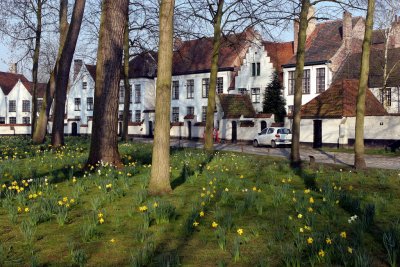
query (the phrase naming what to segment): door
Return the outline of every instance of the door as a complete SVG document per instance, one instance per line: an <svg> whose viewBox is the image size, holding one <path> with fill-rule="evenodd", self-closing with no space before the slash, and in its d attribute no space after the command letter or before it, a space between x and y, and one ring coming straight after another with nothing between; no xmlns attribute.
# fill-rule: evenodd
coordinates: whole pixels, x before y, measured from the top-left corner
<svg viewBox="0 0 400 267"><path fill-rule="evenodd" d="M72 124L72 128L71 135L73 136L77 136L78 133L77 124L78 123L74 122Z"/></svg>
<svg viewBox="0 0 400 267"><path fill-rule="evenodd" d="M261 131L263 131L266 127L267 129L267 125L266 121L261 121Z"/></svg>
<svg viewBox="0 0 400 267"><path fill-rule="evenodd" d="M187 122L188 130L188 139L190 140L192 137L192 132L191 121L189 121Z"/></svg>
<svg viewBox="0 0 400 267"><path fill-rule="evenodd" d="M313 123L313 147L316 148L321 148L322 146L322 120L314 120Z"/></svg>
<svg viewBox="0 0 400 267"><path fill-rule="evenodd" d="M153 136L153 123L154 122L150 121L149 120L148 125L149 130L148 137L152 138Z"/></svg>
<svg viewBox="0 0 400 267"><path fill-rule="evenodd" d="M231 139L233 143L237 141L237 123L236 121L232 121L232 139Z"/></svg>

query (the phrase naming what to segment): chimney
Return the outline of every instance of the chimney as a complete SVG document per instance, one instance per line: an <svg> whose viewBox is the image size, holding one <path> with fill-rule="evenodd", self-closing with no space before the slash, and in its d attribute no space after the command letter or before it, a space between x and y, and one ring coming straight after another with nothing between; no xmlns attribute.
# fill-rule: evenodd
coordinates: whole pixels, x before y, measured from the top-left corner
<svg viewBox="0 0 400 267"><path fill-rule="evenodd" d="M307 17L309 21L308 20L308 25L306 33L307 39L312 33L315 30L316 26L316 20L314 16L315 14L315 8L312 6L310 6ZM298 19L297 18L294 22L294 40L293 49L294 54L298 53L297 52L298 43L299 23Z"/></svg>
<svg viewBox="0 0 400 267"><path fill-rule="evenodd" d="M351 52L352 48L352 38L353 34L352 29L353 31L352 22L352 15L350 12L346 11L344 11L343 13L342 38L344 47L345 45L345 50L349 53Z"/></svg>
<svg viewBox="0 0 400 267"><path fill-rule="evenodd" d="M74 71L73 80L75 80L82 67L83 63L84 62L80 59L75 59L74 62Z"/></svg>
<svg viewBox="0 0 400 267"><path fill-rule="evenodd" d="M17 74L18 72L18 68L17 70L18 64L16 63L11 63L9 66L9 72L12 73Z"/></svg>
<svg viewBox="0 0 400 267"><path fill-rule="evenodd" d="M392 27L390 37L390 42L391 48L399 48L400 46L400 17L396 15L394 19L394 21L391 26Z"/></svg>
<svg viewBox="0 0 400 267"><path fill-rule="evenodd" d="M183 43L182 39L178 37L176 37L174 38L173 47L173 51L177 51L182 47Z"/></svg>

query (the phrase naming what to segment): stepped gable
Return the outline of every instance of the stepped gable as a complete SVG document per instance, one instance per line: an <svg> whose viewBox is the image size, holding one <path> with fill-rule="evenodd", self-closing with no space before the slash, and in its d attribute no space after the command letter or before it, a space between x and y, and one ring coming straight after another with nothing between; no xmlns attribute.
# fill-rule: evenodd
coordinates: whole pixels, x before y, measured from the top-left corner
<svg viewBox="0 0 400 267"><path fill-rule="evenodd" d="M224 116L225 119L236 119L241 117L242 115L247 118L255 118L256 113L250 99L249 95L227 94L218 95Z"/></svg>
<svg viewBox="0 0 400 267"><path fill-rule="evenodd" d="M152 51L148 51L140 54L134 57L129 63L129 78L152 78L156 77L157 73L157 65L158 55L156 52ZM122 77L124 77L123 74Z"/></svg>
<svg viewBox="0 0 400 267"><path fill-rule="evenodd" d="M370 59L370 68L368 86L371 88L379 88L383 86L384 55L384 50L371 50ZM334 78L334 80L349 79L358 79L360 73L361 59L362 53L355 53L350 56L344 63ZM387 81L387 87L396 87L400 85L400 48L388 49L388 60L387 64L388 70L393 69Z"/></svg>
<svg viewBox="0 0 400 267"><path fill-rule="evenodd" d="M0 72L0 87L5 95L8 95L20 79L22 83L29 83L29 82L25 76L21 74L18 74L6 72Z"/></svg>
<svg viewBox="0 0 400 267"><path fill-rule="evenodd" d="M302 106L301 113L303 118L331 118L354 117L356 116L356 105L359 81L354 79L336 80L327 90L316 97L306 104ZM382 105L369 89L366 91L366 109L365 116L379 116L388 115L388 114Z"/></svg>
<svg viewBox="0 0 400 267"><path fill-rule="evenodd" d="M280 43L268 41L262 41L265 50L267 51L267 55L268 55L274 68L278 71L278 73L282 72L282 65L286 64L293 56L293 42L286 42Z"/></svg>

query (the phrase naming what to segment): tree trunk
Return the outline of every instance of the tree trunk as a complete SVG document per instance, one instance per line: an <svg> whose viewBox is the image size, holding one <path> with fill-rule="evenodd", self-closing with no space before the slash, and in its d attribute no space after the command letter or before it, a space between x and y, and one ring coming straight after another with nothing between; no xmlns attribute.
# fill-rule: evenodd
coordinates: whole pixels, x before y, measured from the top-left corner
<svg viewBox="0 0 400 267"><path fill-rule="evenodd" d="M300 152L300 127L301 117L302 95L302 82L304 73L305 53L305 46L307 35L306 35L308 24L308 15L309 9L311 5L309 0L302 0L300 16L299 21L298 44L296 56L295 84L294 105L293 115L292 134L292 142L290 158L292 167L299 167L301 163Z"/></svg>
<svg viewBox="0 0 400 267"><path fill-rule="evenodd" d="M46 87L46 91L43 99L42 106L37 108L40 108L40 113L36 125L32 139L33 143L40 144L44 142L45 140L46 133L49 115L54 96L57 71L59 62L65 41L68 29L68 22L67 18L68 14L68 0L60 0L60 11L59 15L60 27L60 31L59 48L56 63L52 72L49 80Z"/></svg>
<svg viewBox="0 0 400 267"><path fill-rule="evenodd" d="M69 27L66 39L59 62L57 74L56 78L55 105L53 120L52 135L52 147L58 147L64 145L64 118L66 97L69 78L69 75L71 64L80 30L85 6L85 0L76 0L73 11L70 27Z"/></svg>
<svg viewBox="0 0 400 267"><path fill-rule="evenodd" d="M375 0L368 0L368 4L367 15L365 26L365 33L362 48L362 54L358 93L357 97L356 114L355 137L355 142L354 149L355 153L354 166L357 169L365 169L366 165L364 157L364 126L365 106L366 92L368 85L369 68L370 48L372 32L373 22L373 17L375 6Z"/></svg>
<svg viewBox="0 0 400 267"><path fill-rule="evenodd" d="M131 92L129 81L129 13L127 16L127 20L125 28L124 39L124 48L123 46L124 52L124 84L125 94L124 103L123 118L122 135L121 139L125 142L128 138L128 132L129 116L131 97L132 97Z"/></svg>
<svg viewBox="0 0 400 267"><path fill-rule="evenodd" d="M119 100L118 98L122 60L124 37L128 8L128 0L104 0L102 6L102 10L97 58L95 89L92 133L90 149L88 161L88 165L94 165L100 161L107 162L117 166L121 165L120 156L118 150L118 114Z"/></svg>
<svg viewBox="0 0 400 267"><path fill-rule="evenodd" d="M204 132L205 143L204 148L209 152L213 151L213 139L214 119L214 115L216 99L216 89L218 69L218 65L219 53L221 41L221 23L223 10L224 0L219 0L218 3L217 12L214 18L214 25L213 48L213 53L211 63L210 81L209 85L208 98L207 110L206 121L205 134Z"/></svg>
<svg viewBox="0 0 400 267"><path fill-rule="evenodd" d="M170 117L171 95L172 56L173 54L173 26L174 0L162 0L161 3L159 23L160 33L157 76L156 93L155 131L152 158L152 162L151 175L148 189L150 194L157 195L168 193L172 191L170 183Z"/></svg>
<svg viewBox="0 0 400 267"><path fill-rule="evenodd" d="M41 41L42 27L42 6L43 0L38 0L37 3L36 17L37 21L37 26L35 30L35 46L33 58L32 77L33 84L32 101L32 108L31 131L31 135L33 136L34 131L35 131L37 119L37 109L38 111L37 102L37 96L38 74L38 69L40 50Z"/></svg>

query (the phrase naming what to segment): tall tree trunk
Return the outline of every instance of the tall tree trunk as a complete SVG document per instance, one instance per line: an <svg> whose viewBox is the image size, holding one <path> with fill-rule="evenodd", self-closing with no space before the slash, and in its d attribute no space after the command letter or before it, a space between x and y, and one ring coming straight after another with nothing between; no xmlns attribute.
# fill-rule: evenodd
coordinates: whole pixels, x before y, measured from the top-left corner
<svg viewBox="0 0 400 267"><path fill-rule="evenodd" d="M155 131L152 158L152 162L151 175L148 189L150 194L157 195L168 193L172 191L170 183L170 117L171 95L172 55L173 57L173 28L174 0L162 0L161 3L159 22L160 33L157 76L156 93Z"/></svg>
<svg viewBox="0 0 400 267"><path fill-rule="evenodd" d="M37 109L38 111L37 102L37 96L38 74L38 69L40 50L41 41L42 27L42 6L43 2L44 1L41 0L37 1L37 8L36 12L37 26L35 32L35 46L33 58L32 77L33 82L32 103L32 111L31 132L32 137L35 130L37 118Z"/></svg>
<svg viewBox="0 0 400 267"><path fill-rule="evenodd" d="M65 41L68 30L68 22L67 18L68 14L68 0L60 0L60 9L59 13L60 33L59 46L57 58L56 63L48 81L45 94L43 98L42 106L37 108L40 108L40 112L33 135L32 140L34 143L39 144L44 142L47 128L48 120L53 99L55 90L56 78L58 67L59 62Z"/></svg>
<svg viewBox="0 0 400 267"><path fill-rule="evenodd" d="M64 118L66 97L69 78L69 74L72 60L75 51L76 45L80 30L85 6L86 0L76 0L74 6L71 22L58 66L55 97L55 107L53 119L52 136L52 147L58 147L64 144Z"/></svg>
<svg viewBox="0 0 400 267"><path fill-rule="evenodd" d="M102 11L97 59L93 120L92 133L88 164L93 165L100 161L108 162L116 166L121 165L120 156L118 150L118 114L119 100L118 98L122 60L124 37L128 8L128 0L104 0L102 6Z"/></svg>
<svg viewBox="0 0 400 267"><path fill-rule="evenodd" d="M214 26L213 47L213 51L211 63L210 81L209 85L208 98L207 112L206 119L206 124L204 136L205 140L205 144L204 148L208 151L213 151L213 139L214 119L215 103L217 78L218 70L218 63L219 55L221 40L221 23L223 10L224 0L219 0L218 3L217 12L214 17Z"/></svg>
<svg viewBox="0 0 400 267"><path fill-rule="evenodd" d="M292 136L292 142L290 158L292 167L297 167L301 164L300 151L300 127L301 117L302 95L302 84L305 59L305 45L307 36L308 18L308 13L311 6L310 0L302 0L301 9L299 20L298 44L297 48L296 59L295 82L294 107L293 113Z"/></svg>
<svg viewBox="0 0 400 267"><path fill-rule="evenodd" d="M366 91L368 86L369 66L370 51L372 31L373 24L373 20L375 5L375 0L368 0L368 4L367 15L365 26L365 33L362 48L361 70L360 71L359 85L357 98L356 113L355 139L354 152L355 150L354 167L357 169L365 169L366 165L364 157L364 125L365 107Z"/></svg>
<svg viewBox="0 0 400 267"><path fill-rule="evenodd" d="M123 58L124 64L124 82L125 94L124 103L123 118L122 135L121 139L125 142L128 138L128 132L129 116L131 97L132 97L131 90L129 82L129 12L127 12L127 20L125 28L124 41L124 60Z"/></svg>

